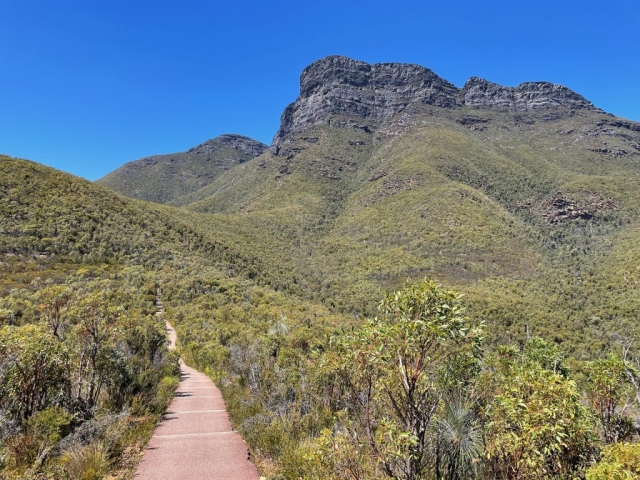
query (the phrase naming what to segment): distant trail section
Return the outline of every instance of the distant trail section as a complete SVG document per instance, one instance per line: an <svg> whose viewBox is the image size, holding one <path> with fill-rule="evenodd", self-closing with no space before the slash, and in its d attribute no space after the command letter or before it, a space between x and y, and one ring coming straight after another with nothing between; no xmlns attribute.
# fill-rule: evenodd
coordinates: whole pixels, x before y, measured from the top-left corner
<svg viewBox="0 0 640 480"><path fill-rule="evenodd" d="M147 447L142 461L136 471L135 480L259 480L260 477L255 466L249 461L247 445L238 433L233 430L221 393L208 376L186 365L180 359L181 375L180 382L171 405L156 429ZM176 332L170 324L166 322L167 330L171 349L175 348ZM155 302L161 308L161 302Z"/></svg>

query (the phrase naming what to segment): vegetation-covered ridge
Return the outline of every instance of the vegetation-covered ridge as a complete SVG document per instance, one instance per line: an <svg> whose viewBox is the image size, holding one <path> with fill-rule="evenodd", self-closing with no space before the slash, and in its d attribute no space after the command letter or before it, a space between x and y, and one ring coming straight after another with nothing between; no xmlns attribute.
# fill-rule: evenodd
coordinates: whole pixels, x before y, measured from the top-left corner
<svg viewBox="0 0 640 480"><path fill-rule="evenodd" d="M238 135L226 134L207 141L184 152L164 155L156 155L137 160L126 164L96 182L130 197L160 203L170 203L181 204L181 197L193 193L211 183L218 175L231 168L263 153L267 146L250 138Z"/></svg>
<svg viewBox="0 0 640 480"><path fill-rule="evenodd" d="M572 356L592 357L615 343L616 333L634 337L637 307L637 253L633 239L640 225L639 173L640 155L631 146L638 134L601 113L592 111L568 113L550 119L542 112L520 113L457 111L422 106L383 129L369 132L347 126L316 126L293 136L277 155L267 153L227 172L199 193L202 197L187 207L194 222L219 242L229 241L246 256L258 259L262 274L275 284L285 279L289 290L355 315L373 314L370 300L401 285L407 278L431 277L447 283L466 293L471 313L500 328L492 329L491 340L524 339L525 329L564 344ZM628 155L602 154L606 142L610 149L624 149ZM631 281L616 282L617 276Z"/></svg>

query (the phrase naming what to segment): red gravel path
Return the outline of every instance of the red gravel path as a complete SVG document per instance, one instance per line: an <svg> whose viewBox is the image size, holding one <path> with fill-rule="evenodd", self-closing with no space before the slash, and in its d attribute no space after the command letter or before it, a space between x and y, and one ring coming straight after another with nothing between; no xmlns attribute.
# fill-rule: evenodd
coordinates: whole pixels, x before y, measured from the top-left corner
<svg viewBox="0 0 640 480"><path fill-rule="evenodd" d="M181 379L174 398L162 421L154 432L135 475L135 480L256 480L260 478L255 467L248 459L248 451L245 442L232 428L220 391L206 375L186 365L181 360ZM167 322L167 327L171 344L169 348L175 348L175 331Z"/></svg>

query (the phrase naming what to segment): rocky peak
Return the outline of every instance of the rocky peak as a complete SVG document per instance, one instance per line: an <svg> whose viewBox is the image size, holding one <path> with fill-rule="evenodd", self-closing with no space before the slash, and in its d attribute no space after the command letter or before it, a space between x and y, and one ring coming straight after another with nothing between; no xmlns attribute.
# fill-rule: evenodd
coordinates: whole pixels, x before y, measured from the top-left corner
<svg viewBox="0 0 640 480"><path fill-rule="evenodd" d="M462 90L465 105L473 107L515 111L525 111L543 109L563 108L597 110L593 104L577 93L564 86L545 82L529 82L523 83L517 87L505 87L477 77L472 77L466 83Z"/></svg>
<svg viewBox="0 0 640 480"><path fill-rule="evenodd" d="M430 70L419 65L396 63L384 63L370 64L341 56L329 56L313 63L303 70L300 80L300 97L286 108L282 116L280 128L273 139L272 150L277 153L281 144L287 142L292 135L317 124L350 125L366 128L378 127L412 104L420 103L446 108L456 108L464 105L477 108L513 111L522 111L563 108L597 110L592 103L566 87L546 82L528 82L515 87L505 87L477 77L469 79L463 89L459 89Z"/></svg>
<svg viewBox="0 0 640 480"><path fill-rule="evenodd" d="M303 70L300 80L300 97L286 108L281 120L281 126L273 141L275 147L292 134L301 131L310 126L330 122L332 117L341 116L340 122L360 122L364 119L368 125L379 124L406 108L409 104L418 102L445 107L455 106L458 89L453 85L426 68L418 65L395 63L385 63L371 64L340 56L330 56L317 61Z"/></svg>
<svg viewBox="0 0 640 480"><path fill-rule="evenodd" d="M263 153L268 147L262 143L245 136L233 134L224 134L207 141L188 150L186 153L205 154L211 154L223 147L231 147L244 153L252 157L255 157Z"/></svg>

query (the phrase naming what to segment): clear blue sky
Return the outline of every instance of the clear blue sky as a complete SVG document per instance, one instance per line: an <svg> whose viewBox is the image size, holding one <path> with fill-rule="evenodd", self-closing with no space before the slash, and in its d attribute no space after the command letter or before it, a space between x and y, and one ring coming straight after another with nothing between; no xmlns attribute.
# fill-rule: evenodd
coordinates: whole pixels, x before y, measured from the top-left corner
<svg viewBox="0 0 640 480"><path fill-rule="evenodd" d="M0 0L0 152L33 160L94 180L127 161L154 154L181 151L223 133L240 133L270 144L283 108L297 97L300 70L315 60L334 53L374 63L394 61L422 64L458 86L474 75L511 87L525 81L545 80L569 86L608 112L640 122L640 4L637 0L581 1L568 0L508 1L339 1L289 2L121 0Z"/></svg>

